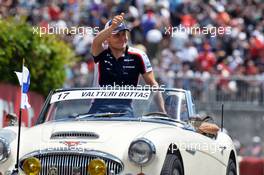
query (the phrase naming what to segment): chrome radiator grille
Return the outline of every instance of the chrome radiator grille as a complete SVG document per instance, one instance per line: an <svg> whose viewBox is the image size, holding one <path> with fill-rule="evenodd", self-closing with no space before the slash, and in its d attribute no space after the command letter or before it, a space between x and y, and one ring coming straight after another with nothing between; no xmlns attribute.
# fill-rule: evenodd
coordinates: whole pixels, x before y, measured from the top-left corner
<svg viewBox="0 0 264 175"><path fill-rule="evenodd" d="M92 150L93 153L91 154L75 152L57 152L41 153L33 155L34 157L38 158L41 162L42 169L40 175L48 175L52 169L56 169L57 175L88 175L88 165L90 161L94 159L99 158L105 161L107 168L107 175L116 175L121 173L123 169L123 165L122 162L115 158L113 159L110 154L110 156L107 154L99 152L98 153L100 154L96 154L97 152L93 151ZM21 164L23 161L22 159ZM104 155L102 156L99 155Z"/></svg>

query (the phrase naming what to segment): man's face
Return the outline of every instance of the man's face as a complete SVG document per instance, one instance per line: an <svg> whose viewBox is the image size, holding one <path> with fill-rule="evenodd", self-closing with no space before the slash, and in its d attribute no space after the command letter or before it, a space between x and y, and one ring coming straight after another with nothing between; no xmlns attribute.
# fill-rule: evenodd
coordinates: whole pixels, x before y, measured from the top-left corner
<svg viewBox="0 0 264 175"><path fill-rule="evenodd" d="M114 49L120 49L120 50L122 49L123 50L126 46L128 39L128 35L126 30L122 31L121 31L116 34L113 34L107 39L109 46L113 48Z"/></svg>

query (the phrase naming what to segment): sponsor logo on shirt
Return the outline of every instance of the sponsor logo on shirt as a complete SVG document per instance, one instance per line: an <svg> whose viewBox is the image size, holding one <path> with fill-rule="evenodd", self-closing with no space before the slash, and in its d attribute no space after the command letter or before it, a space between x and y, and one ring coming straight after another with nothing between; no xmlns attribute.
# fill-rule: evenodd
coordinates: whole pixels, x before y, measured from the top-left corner
<svg viewBox="0 0 264 175"><path fill-rule="evenodd" d="M123 66L123 68L134 69L136 67L134 66Z"/></svg>

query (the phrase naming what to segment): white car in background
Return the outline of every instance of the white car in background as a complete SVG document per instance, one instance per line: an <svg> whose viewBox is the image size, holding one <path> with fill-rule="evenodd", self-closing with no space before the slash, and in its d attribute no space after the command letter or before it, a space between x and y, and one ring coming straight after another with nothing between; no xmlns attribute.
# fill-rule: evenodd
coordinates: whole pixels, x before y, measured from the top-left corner
<svg viewBox="0 0 264 175"><path fill-rule="evenodd" d="M30 128L22 127L21 132L19 164L19 173L31 175L115 175L119 174L126 175L239 175L236 153L231 138L225 133L220 131L212 136L198 133L189 121L191 116L196 116L195 109L190 91L179 89L144 89L140 88L132 89L118 89L83 88L79 89L60 89L51 92L46 101L35 126ZM0 175L11 174L15 168L17 148L17 126L11 126L0 130ZM165 106L166 112L160 110Z"/></svg>

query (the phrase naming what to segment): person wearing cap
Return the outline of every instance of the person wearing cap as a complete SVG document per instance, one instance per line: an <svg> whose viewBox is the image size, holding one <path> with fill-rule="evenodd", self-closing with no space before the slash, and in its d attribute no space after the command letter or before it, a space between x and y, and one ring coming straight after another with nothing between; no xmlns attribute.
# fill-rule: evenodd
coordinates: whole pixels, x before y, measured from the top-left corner
<svg viewBox="0 0 264 175"><path fill-rule="evenodd" d="M122 86L137 86L140 74L142 75L144 80L148 85L153 86L158 86L158 83L156 82L150 61L147 55L142 51L138 49L132 47L127 45L128 39L128 35L129 29L124 21L124 13L120 13L122 14L116 16L111 20L107 22L104 29L95 36L91 48L91 52L94 58L95 65L95 86L113 86L117 85ZM106 41L108 47L104 49L103 45ZM163 103L160 111L165 111Z"/></svg>
<svg viewBox="0 0 264 175"><path fill-rule="evenodd" d="M155 79L153 74L152 67L147 55L142 51L138 49L132 47L127 45L128 39L128 35L129 29L124 21L124 15L123 13L120 15L116 15L113 19L108 21L105 26L105 29L98 33L98 34L94 39L91 48L91 52L94 58L96 64L96 68L98 72L98 77L95 78L98 82L94 84L101 86L110 85L118 85L122 86L129 85L137 86L139 76L141 73L146 83L153 86L158 84ZM105 50L102 43L106 42L108 46Z"/></svg>

